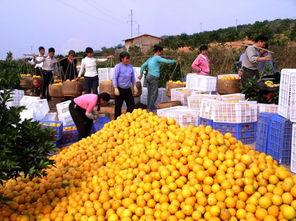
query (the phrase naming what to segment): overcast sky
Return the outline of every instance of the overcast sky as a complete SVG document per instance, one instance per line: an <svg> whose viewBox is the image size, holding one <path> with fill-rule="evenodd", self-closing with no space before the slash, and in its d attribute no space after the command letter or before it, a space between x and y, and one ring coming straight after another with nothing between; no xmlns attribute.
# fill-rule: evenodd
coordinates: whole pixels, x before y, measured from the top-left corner
<svg viewBox="0 0 296 221"><path fill-rule="evenodd" d="M208 0L204 1L198 0L180 0L174 1L168 0L66 0L0 0L1 13L0 18L1 37L0 46L0 59L5 58L7 51L12 51L15 57L20 57L24 53L37 52L38 46L55 47L58 54L64 54L70 49L81 51L90 46L96 49L121 44L123 39L129 38L131 34L130 22L130 10L133 9L134 35L138 35L138 23L140 27L140 34L146 33L158 36L179 34L184 33L190 34L202 31L228 27L238 24L254 23L255 21L272 20L279 18L291 18L296 19L296 0Z"/></svg>

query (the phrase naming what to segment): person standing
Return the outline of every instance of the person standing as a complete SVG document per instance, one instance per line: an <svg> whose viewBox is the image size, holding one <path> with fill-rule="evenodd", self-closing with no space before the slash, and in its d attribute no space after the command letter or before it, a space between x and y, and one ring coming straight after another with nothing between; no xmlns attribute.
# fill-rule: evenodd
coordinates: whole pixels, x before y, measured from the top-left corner
<svg viewBox="0 0 296 221"><path fill-rule="evenodd" d="M146 68L148 69L148 73L146 79L148 93L147 102L148 108L151 112L156 110L155 103L157 99L158 95L159 80L160 74L160 67L161 63L165 63L170 64L176 63L176 60L166 59L161 57L161 56L163 52L163 48L159 45L155 45L153 51L154 51L154 55L145 61L141 66L139 79L143 78L143 73Z"/></svg>
<svg viewBox="0 0 296 221"><path fill-rule="evenodd" d="M39 49L39 55L37 56L34 55L32 60L31 60L28 62L32 65L36 65L34 67L35 71L35 75L39 75L38 76L42 75L42 68L43 64L42 60L44 59L45 53L45 48L42 46L40 46Z"/></svg>
<svg viewBox="0 0 296 221"><path fill-rule="evenodd" d="M259 75L258 64L260 62L267 61L271 61L272 59L269 55L263 56L260 53L260 49L264 48L268 40L267 37L266 37L262 35L258 35L260 36L256 37L255 42L254 44L247 47L245 51L245 56L243 56L242 61L242 71L243 71L241 79L242 86L247 83L250 79L254 78L254 77L259 79Z"/></svg>
<svg viewBox="0 0 296 221"><path fill-rule="evenodd" d="M55 49L53 48L49 48L48 51L48 55L45 57L44 57L38 61L35 58L35 63L43 63L42 66L42 72L43 82L41 90L41 96L40 96L43 100L43 98L47 98L49 100L51 99L49 95L49 91L48 89L49 85L52 80L53 76L53 72L57 70L57 61L54 56L55 54Z"/></svg>
<svg viewBox="0 0 296 221"><path fill-rule="evenodd" d="M102 93L98 95L96 94L85 94L73 99L69 105L69 110L73 120L77 128L78 132L78 136L79 140L86 137L90 135L93 124L93 121L97 119L98 117L98 112L100 108L100 105L107 105L110 99L110 95L107 93Z"/></svg>
<svg viewBox="0 0 296 221"><path fill-rule="evenodd" d="M194 61L191 66L194 72L200 75L209 75L210 71L210 65L208 55L208 46L206 45L201 45L199 49L200 54L198 55Z"/></svg>
<svg viewBox="0 0 296 221"><path fill-rule="evenodd" d="M88 47L87 47L85 51L86 57L82 59L79 73L78 78L80 78L85 70L84 77L84 92L87 94L91 93L96 94L98 94L98 74L96 66L97 65L96 61L97 61L94 57L94 52L92 48Z"/></svg>
<svg viewBox="0 0 296 221"><path fill-rule="evenodd" d="M136 83L135 73L134 72L133 67L130 63L130 56L128 52L121 52L119 57L120 63L115 66L112 81L114 87L115 101L115 119L121 115L121 110L124 100L127 106L127 112L132 112L135 106L134 97L133 98L132 86L136 94L138 90L135 83Z"/></svg>
<svg viewBox="0 0 296 221"><path fill-rule="evenodd" d="M77 67L77 60L75 57L76 54L74 50L70 50L67 57L61 60L60 63L63 72L62 75L62 79L63 81L68 80L72 80L79 76L78 75L76 65Z"/></svg>

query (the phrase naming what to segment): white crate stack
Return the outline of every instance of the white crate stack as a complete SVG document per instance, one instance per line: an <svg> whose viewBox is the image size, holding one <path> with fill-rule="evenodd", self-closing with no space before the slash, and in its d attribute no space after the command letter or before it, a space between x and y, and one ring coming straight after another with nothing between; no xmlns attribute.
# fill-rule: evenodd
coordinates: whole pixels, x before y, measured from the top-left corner
<svg viewBox="0 0 296 221"><path fill-rule="evenodd" d="M71 103L70 99L69 101L62 102L57 104L56 105L58 116L58 120L63 122L63 126L66 126L74 124L73 120L69 111L69 104Z"/></svg>
<svg viewBox="0 0 296 221"><path fill-rule="evenodd" d="M212 111L212 119L214 122L229 123L242 123L257 122L257 118L258 114L257 109L257 104L256 102L248 101L241 101L236 103L228 102L218 101L215 103L211 103L213 104Z"/></svg>
<svg viewBox="0 0 296 221"><path fill-rule="evenodd" d="M244 101L245 99L245 94L237 93L236 94L220 95L220 99L223 101L230 102L235 102Z"/></svg>
<svg viewBox="0 0 296 221"><path fill-rule="evenodd" d="M278 112L278 105L274 104L266 104L258 103L258 112L261 113L263 112L276 113Z"/></svg>
<svg viewBox="0 0 296 221"><path fill-rule="evenodd" d="M6 103L7 108L8 107L12 107L19 106L20 102L20 101L23 97L24 95L24 91L22 90L18 90L16 89L12 91L10 95L11 96L10 100L11 99L10 101Z"/></svg>
<svg viewBox="0 0 296 221"><path fill-rule="evenodd" d="M213 99L215 100L220 98L220 96L219 95L203 94L199 94L193 93L189 96L188 96L187 100L188 106L190 109L198 110L198 112L201 108L201 106L202 100L207 99Z"/></svg>
<svg viewBox="0 0 296 221"><path fill-rule="evenodd" d="M114 68L98 68L98 72L99 82L100 84L101 81L110 80L112 79L113 71L112 69Z"/></svg>
<svg viewBox="0 0 296 221"><path fill-rule="evenodd" d="M190 89L202 92L207 92L216 91L217 79L217 77L213 77L209 76L200 75L193 73L188 73L186 77L186 86L189 90Z"/></svg>
<svg viewBox="0 0 296 221"><path fill-rule="evenodd" d="M208 99L202 99L200 107L199 117L208 119L212 119L213 117L213 108L215 104L218 101L214 99L210 99L206 98Z"/></svg>
<svg viewBox="0 0 296 221"><path fill-rule="evenodd" d="M281 73L281 77L279 93L279 95L278 114L286 118L286 119L290 119L292 122L296 122L296 73L296 69L282 69Z"/></svg>
<svg viewBox="0 0 296 221"><path fill-rule="evenodd" d="M193 91L193 90L186 88L174 88L172 89L171 90L171 101L180 101L183 106L187 106L188 101L187 100L188 96L190 96Z"/></svg>
<svg viewBox="0 0 296 221"><path fill-rule="evenodd" d="M190 125L195 125L196 122L198 118L198 111L196 110L191 109L187 107L181 106L175 106L177 107L173 107L162 109L157 110L157 115L162 117L173 118L175 119L178 124L182 127L184 127Z"/></svg>
<svg viewBox="0 0 296 221"><path fill-rule="evenodd" d="M164 88L158 88L158 96L156 102L156 104L163 102L165 102L169 101L169 97L166 96L166 89ZM143 87L142 89L142 93L140 98L140 102L147 105L148 91L147 87Z"/></svg>
<svg viewBox="0 0 296 221"><path fill-rule="evenodd" d="M21 120L33 118L35 120L39 121L43 119L49 111L49 107L47 99L40 99L39 97L29 96L23 96L19 103L20 106L25 106L26 108L21 115Z"/></svg>
<svg viewBox="0 0 296 221"><path fill-rule="evenodd" d="M291 149L291 159L290 168L291 172L296 173L296 124L293 124L292 129L292 141L291 146L292 144Z"/></svg>

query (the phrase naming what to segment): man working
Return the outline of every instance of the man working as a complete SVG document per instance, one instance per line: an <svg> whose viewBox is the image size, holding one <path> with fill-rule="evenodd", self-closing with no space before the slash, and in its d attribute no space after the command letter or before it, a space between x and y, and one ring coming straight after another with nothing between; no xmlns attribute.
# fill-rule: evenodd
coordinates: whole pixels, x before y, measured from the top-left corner
<svg viewBox="0 0 296 221"><path fill-rule="evenodd" d="M270 61L272 58L269 56L261 56L260 52L259 48L260 49L264 48L267 41L267 37L260 35L255 39L256 40L254 44L247 47L245 52L245 56L242 57L242 66L243 72L241 80L243 85L248 82L249 79L254 77L259 78L258 63L259 62L266 61Z"/></svg>

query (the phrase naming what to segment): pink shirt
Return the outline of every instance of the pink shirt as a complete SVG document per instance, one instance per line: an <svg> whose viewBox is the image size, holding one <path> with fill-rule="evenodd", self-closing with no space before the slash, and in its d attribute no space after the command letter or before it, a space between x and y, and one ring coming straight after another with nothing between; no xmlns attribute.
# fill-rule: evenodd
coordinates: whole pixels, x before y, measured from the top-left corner
<svg viewBox="0 0 296 221"><path fill-rule="evenodd" d="M75 104L76 104L80 107L86 110L86 112L91 113L93 112L93 110L97 104L98 96L99 95L93 94L84 94L74 99Z"/></svg>
<svg viewBox="0 0 296 221"><path fill-rule="evenodd" d="M199 54L192 64L192 66L191 66L193 70L199 74L204 75L208 75L210 71L209 62L209 61L208 57L202 54Z"/></svg>

